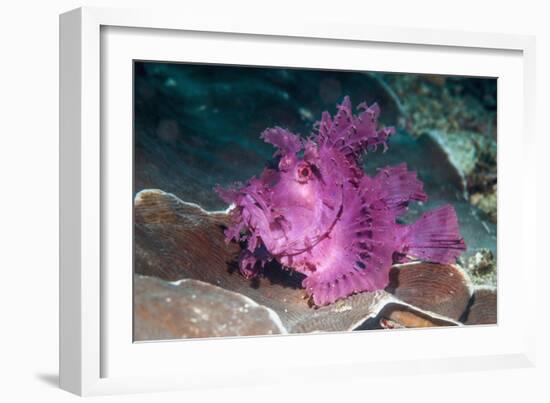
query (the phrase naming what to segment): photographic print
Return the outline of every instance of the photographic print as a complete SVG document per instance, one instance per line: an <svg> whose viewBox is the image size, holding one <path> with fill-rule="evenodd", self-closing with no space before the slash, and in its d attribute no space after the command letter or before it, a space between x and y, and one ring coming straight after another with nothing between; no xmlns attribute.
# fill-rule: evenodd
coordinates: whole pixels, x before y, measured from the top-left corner
<svg viewBox="0 0 550 403"><path fill-rule="evenodd" d="M139 61L134 61L133 125L134 129L133 257L134 273L134 341L250 336L497 324L497 78L358 71L350 71Z"/></svg>

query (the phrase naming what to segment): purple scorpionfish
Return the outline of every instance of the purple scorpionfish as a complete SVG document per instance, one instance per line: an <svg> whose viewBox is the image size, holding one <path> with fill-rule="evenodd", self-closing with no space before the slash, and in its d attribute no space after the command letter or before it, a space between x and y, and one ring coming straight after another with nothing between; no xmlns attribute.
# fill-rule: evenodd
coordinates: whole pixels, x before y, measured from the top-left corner
<svg viewBox="0 0 550 403"><path fill-rule="evenodd" d="M378 129L377 122L380 110L376 103L368 107L364 102L358 106L358 116L353 115L350 99L346 96L334 117L324 111L311 137L306 140L280 127L266 129L260 137L277 148L278 165L276 169L266 168L259 178L253 177L245 185L232 189L216 189L219 195L234 207L230 210L232 223L225 231L227 241L246 242L247 247L239 255L239 270L247 279L258 275L268 261L275 259L282 265L305 275L302 285L317 307L325 305L355 293L384 289L389 281L389 272L393 263L417 260L451 264L467 248L460 234L455 209L449 204L423 214L415 223L408 225L397 224L396 219L405 213L409 202L428 200L421 181L403 164L383 168L373 177L366 175L360 163L360 156L367 151L373 151L381 144L387 150L387 139L396 131L391 127Z"/></svg>

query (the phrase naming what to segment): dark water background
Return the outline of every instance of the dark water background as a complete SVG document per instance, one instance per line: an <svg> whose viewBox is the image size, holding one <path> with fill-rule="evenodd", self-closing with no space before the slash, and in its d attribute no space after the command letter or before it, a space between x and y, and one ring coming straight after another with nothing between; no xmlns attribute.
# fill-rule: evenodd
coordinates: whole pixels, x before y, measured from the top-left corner
<svg viewBox="0 0 550 403"><path fill-rule="evenodd" d="M267 127L281 126L304 136L310 134L314 122L320 118L322 111L327 110L332 114L336 111L336 104L349 94L353 104L377 102L381 108L380 122L384 125L397 125L403 113L387 85L383 85L384 74L317 70L142 62L135 62L134 77L135 192L151 187L175 194L184 201L197 203L208 210L225 209L227 205L212 191L215 185L227 186L235 182L243 182L260 172L273 153L275 148L259 139L259 134ZM422 211L451 202L457 210L462 232L470 251L480 248L488 248L496 253L496 225L490 222L482 211L471 205L465 197L457 172L448 162L447 157L437 145L424 137L417 138L401 129L390 140L388 153L377 152L368 154L365 159L365 167L368 173L375 173L377 168L403 162L417 172L430 199L425 205L414 204L406 220L411 220ZM483 101L486 92L496 91L496 80L471 78L457 78L448 81L448 85L459 85Z"/></svg>

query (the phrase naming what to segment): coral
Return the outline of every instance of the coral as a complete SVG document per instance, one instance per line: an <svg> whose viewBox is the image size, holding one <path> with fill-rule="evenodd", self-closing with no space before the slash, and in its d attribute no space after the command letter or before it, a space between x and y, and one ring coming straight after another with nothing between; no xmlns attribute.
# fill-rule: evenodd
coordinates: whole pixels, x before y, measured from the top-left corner
<svg viewBox="0 0 550 403"><path fill-rule="evenodd" d="M479 208L487 214L493 223L497 223L497 185L495 184L492 188L485 191L485 193L481 192L474 193L470 197L470 203L475 206Z"/></svg>
<svg viewBox="0 0 550 403"><path fill-rule="evenodd" d="M464 268L469 275L472 281L476 285L496 286L497 280L496 260L494 254L490 249L480 248L472 255L467 257L461 256L458 261L458 264Z"/></svg>
<svg viewBox="0 0 550 403"><path fill-rule="evenodd" d="M228 211L206 211L196 204L183 201L174 195L155 188L139 191L134 200L135 222L134 335L136 340L144 340L193 337L234 336L268 334L273 322L282 324L282 333L335 332L376 329L387 327L454 326L467 319L467 324L488 323L491 317L496 318L495 291L487 295L487 287L474 287L467 272L456 265L445 265L419 262L393 265L390 271L390 282L384 290L354 294L329 305L312 309L304 302L304 291L301 287L302 274L292 271L284 270L274 261L266 266L260 275L246 282L235 270L234 260L240 250L239 245L232 242L226 245L223 226L230 222Z"/></svg>
<svg viewBox="0 0 550 403"><path fill-rule="evenodd" d="M265 130L261 135L262 139L276 147L277 166L265 168L261 175L231 189L216 188L222 199L233 205L231 212L232 221L226 231L226 240L247 243L239 258L239 267L245 277L250 278L259 274L266 263L274 259L285 267L305 275L302 285L311 297L315 305L321 306L358 292L379 290L388 286L391 264L417 260L441 263L453 263L466 247L460 234L456 214L452 206L445 205L426 213L415 223L408 225L398 224L396 219L405 213L410 201L427 201L422 182L404 164L383 168L372 178L362 170L361 159L365 152L372 152L381 147L386 150L389 137L395 132L393 128L378 128L377 122L380 110L376 104L369 106L363 103L358 106L359 114L353 115L350 99L346 96L333 117L325 111L309 139L305 139L280 127Z"/></svg>

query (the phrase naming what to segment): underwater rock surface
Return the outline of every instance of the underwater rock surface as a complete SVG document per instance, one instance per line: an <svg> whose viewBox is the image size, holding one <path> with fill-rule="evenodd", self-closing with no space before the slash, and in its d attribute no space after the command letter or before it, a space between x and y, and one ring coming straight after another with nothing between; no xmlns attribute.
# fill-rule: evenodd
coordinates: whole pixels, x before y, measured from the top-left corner
<svg viewBox="0 0 550 403"><path fill-rule="evenodd" d="M176 314L171 303L163 303L161 297L147 296L147 287L158 290L161 296L188 303L192 285L198 284L203 288L210 283L216 304L229 306L242 298L250 299L262 309L272 310L274 323L282 323L281 333L291 333L357 330L404 327L445 326L461 325L460 319L468 312L473 287L467 274L456 266L415 263L394 266L390 274L390 286L385 290L356 294L325 307L314 309L309 305L298 274L285 271L275 263L268 266L263 276L250 280L245 279L236 271L235 260L240 250L233 244L225 244L223 231L228 215L224 212L208 212L196 205L181 201L175 196L159 190L144 190L135 197L135 253L136 284L142 284L142 296L135 301L136 333L144 337L164 338L171 334L181 333L180 337L204 337L206 329L188 328L190 319L177 319L185 328L173 329L174 324L157 318L169 318ZM254 329L270 327L269 321L252 326L243 318L239 318L239 327L232 329L223 315L215 326L223 326L226 335L256 334ZM474 324L477 318L475 313L468 324Z"/></svg>
<svg viewBox="0 0 550 403"><path fill-rule="evenodd" d="M496 288L481 286L476 288L471 300L471 305L465 314L464 323L468 325L473 324L493 324L497 323L497 293Z"/></svg>
<svg viewBox="0 0 550 403"><path fill-rule="evenodd" d="M134 244L135 258L134 269L137 274L152 275L171 281L189 277L201 280L205 277L212 278L216 273L208 273L219 267L224 267L229 262L235 259L240 251L239 246L234 244L227 245L222 237L216 236L229 221L228 215L222 212L218 213L208 213L196 204L182 202L175 197L159 190L147 190L139 193L134 199Z"/></svg>
<svg viewBox="0 0 550 403"><path fill-rule="evenodd" d="M431 311L458 321L464 313L472 294L470 278L462 271L453 266L428 263L419 263L399 266L395 266L390 275L390 283L387 290L403 301L420 308Z"/></svg>
<svg viewBox="0 0 550 403"><path fill-rule="evenodd" d="M168 283L152 277L136 276L134 283L135 328L134 333L134 341L179 339L184 338L263 335L286 333L277 315L268 308L261 306L241 294L231 292L210 284L190 279L185 279L176 284Z"/></svg>
<svg viewBox="0 0 550 403"><path fill-rule="evenodd" d="M497 271L496 262L492 250L480 248L475 253L468 257L462 257L458 259L459 264L463 267L472 279L475 285L484 285L496 287L497 281Z"/></svg>

